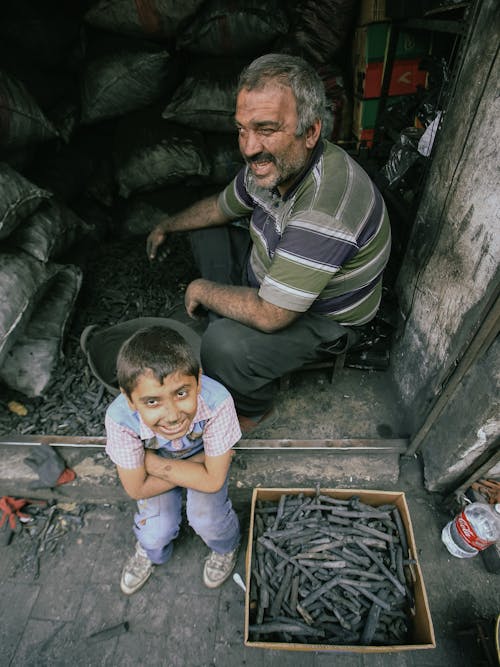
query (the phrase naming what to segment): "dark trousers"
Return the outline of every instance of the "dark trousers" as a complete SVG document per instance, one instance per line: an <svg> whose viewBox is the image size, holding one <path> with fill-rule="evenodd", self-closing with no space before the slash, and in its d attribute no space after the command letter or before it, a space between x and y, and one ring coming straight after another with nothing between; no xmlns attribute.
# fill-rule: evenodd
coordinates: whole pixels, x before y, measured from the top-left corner
<svg viewBox="0 0 500 667"><path fill-rule="evenodd" d="M265 333L224 317L210 317L210 323L202 338L201 351L201 360L204 372L209 376L221 382L232 394L238 413L248 416L258 415L267 411L272 405L279 378L307 362L313 361L323 356L321 347L338 340L342 349L349 345L356 338L352 330L317 314L306 312L289 326L273 333ZM190 233L194 257L203 278L226 284L246 285L245 270L251 243L248 231L239 227L229 225Z"/></svg>

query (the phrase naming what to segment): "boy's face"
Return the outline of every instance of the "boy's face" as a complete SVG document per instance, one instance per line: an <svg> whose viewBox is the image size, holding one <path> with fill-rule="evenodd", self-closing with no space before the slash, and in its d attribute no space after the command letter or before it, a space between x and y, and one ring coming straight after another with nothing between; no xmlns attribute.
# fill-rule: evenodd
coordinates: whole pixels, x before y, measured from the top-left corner
<svg viewBox="0 0 500 667"><path fill-rule="evenodd" d="M179 372L173 373L165 377L161 385L150 371L141 376L130 398L126 397L131 410L138 411L145 424L161 437L168 440L178 439L187 434L190 426L196 414L198 395L201 389L201 370L198 378L192 375L185 375Z"/></svg>

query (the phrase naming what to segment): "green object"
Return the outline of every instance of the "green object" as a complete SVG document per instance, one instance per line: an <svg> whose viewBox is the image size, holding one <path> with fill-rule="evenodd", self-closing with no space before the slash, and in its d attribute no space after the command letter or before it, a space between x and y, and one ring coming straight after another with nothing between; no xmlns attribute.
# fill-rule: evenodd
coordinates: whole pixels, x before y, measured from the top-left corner
<svg viewBox="0 0 500 667"><path fill-rule="evenodd" d="M390 23L375 23L359 28L356 32L356 41L359 57L366 62L381 61L385 60L387 46L389 42L390 32L392 28ZM400 30L394 56L395 59L414 59L425 55L430 52L431 42L430 34L422 31L418 31Z"/></svg>

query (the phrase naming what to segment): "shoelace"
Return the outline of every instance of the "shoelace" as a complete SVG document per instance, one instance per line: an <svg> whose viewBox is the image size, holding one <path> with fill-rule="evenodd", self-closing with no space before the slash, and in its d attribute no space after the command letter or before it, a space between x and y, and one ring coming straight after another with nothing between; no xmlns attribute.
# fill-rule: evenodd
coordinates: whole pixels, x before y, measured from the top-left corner
<svg viewBox="0 0 500 667"><path fill-rule="evenodd" d="M225 554L219 554L215 552L211 552L213 553L209 557L209 561L208 565L212 568L222 570L226 565L230 563L233 557L233 552Z"/></svg>

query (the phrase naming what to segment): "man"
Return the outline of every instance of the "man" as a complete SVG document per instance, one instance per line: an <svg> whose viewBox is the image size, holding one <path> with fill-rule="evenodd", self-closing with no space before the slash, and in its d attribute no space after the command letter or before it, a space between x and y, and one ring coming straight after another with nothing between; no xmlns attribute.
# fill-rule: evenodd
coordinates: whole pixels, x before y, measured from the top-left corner
<svg viewBox="0 0 500 667"><path fill-rule="evenodd" d="M223 383L233 395L243 431L248 432L271 416L276 379L319 356L319 347L340 339L351 341L356 327L372 320L380 303L383 271L390 253L390 225L382 197L361 167L338 147L321 138L322 120L325 110L324 85L314 69L299 57L271 53L255 60L241 74L238 87L235 119L241 152L247 164L221 194L203 200L174 217L163 220L148 236L147 251L151 260L171 232L201 230L191 235L194 255L203 277L190 282L185 293L185 308L192 318L201 309L209 311L211 321L202 338L201 356L204 372ZM250 216L250 237L234 221Z"/></svg>

